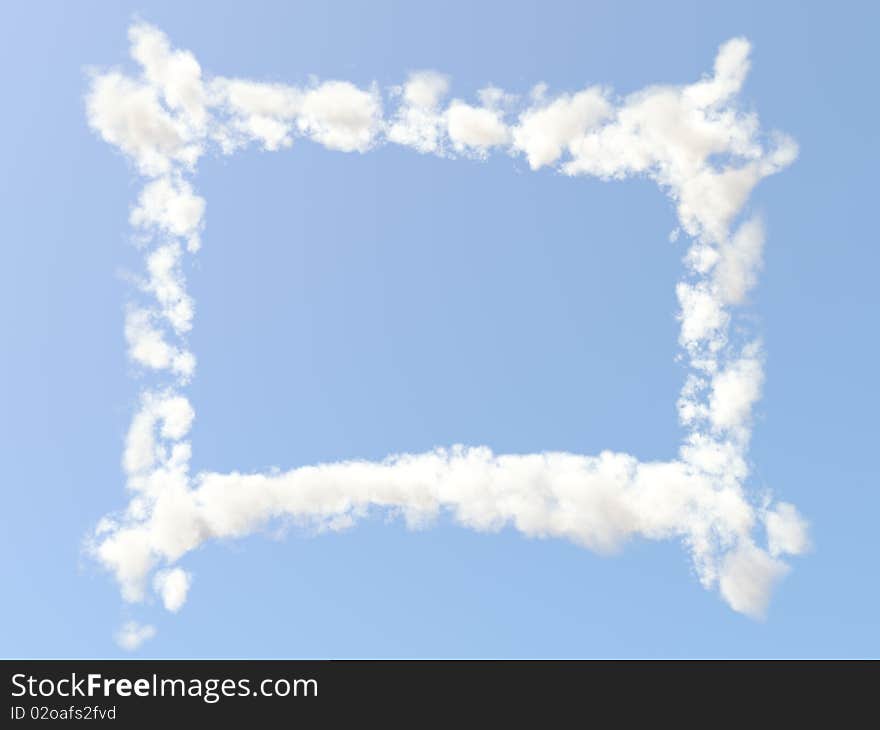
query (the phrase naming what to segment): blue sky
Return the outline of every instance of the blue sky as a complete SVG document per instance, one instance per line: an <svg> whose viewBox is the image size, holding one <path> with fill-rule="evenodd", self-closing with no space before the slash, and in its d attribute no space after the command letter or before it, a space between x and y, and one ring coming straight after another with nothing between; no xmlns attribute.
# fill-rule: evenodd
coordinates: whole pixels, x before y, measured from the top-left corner
<svg viewBox="0 0 880 730"><path fill-rule="evenodd" d="M2 196L7 227L0 310L6 354L2 361L2 437L4 462L2 656L115 656L114 629L128 619L150 622L159 632L139 650L142 656L876 656L880 649L876 462L876 253L870 198L877 155L870 30L878 13L865 7L742 3L709 10L702 4L443 4L310 4L143 4L33 3L3 9L2 25L15 30L0 50L8 105L2 124ZM796 163L757 186L748 208L763 214L768 234L760 282L738 320L766 342L766 381L751 436L749 485L795 504L810 523L811 549L777 587L765 621L751 621L702 588L677 541L633 540L611 559L557 539L528 539L510 528L486 535L445 521L419 532L377 514L345 532L312 536L294 529L205 544L184 559L195 580L181 613L168 615L154 597L142 605L124 605L112 578L81 551L98 518L126 503L120 454L139 391L151 378L128 361L122 331L131 285L124 272L143 268L126 219L141 187L132 166L88 128L84 103L88 67L129 66L126 31L134 16L154 23L212 74L302 84L312 75L383 87L401 83L409 70L431 68L450 75L454 94L469 98L488 83L523 94L539 80L562 92L607 83L624 95L653 83L691 83L710 70L720 43L739 35L753 42L753 66L740 100L760 114L763 127L787 131L801 146ZM528 168L523 158L444 159L389 144L363 154L342 154L299 139L290 150L204 157L195 182L207 205L202 249L186 274L197 309L190 343L200 366L186 393L198 412L191 436L194 470L261 471L456 444L485 444L498 453L627 451L644 461L673 458L683 436L674 405L687 370L678 360L675 289L686 244L667 240L678 225L674 205L644 178L611 183Z"/></svg>

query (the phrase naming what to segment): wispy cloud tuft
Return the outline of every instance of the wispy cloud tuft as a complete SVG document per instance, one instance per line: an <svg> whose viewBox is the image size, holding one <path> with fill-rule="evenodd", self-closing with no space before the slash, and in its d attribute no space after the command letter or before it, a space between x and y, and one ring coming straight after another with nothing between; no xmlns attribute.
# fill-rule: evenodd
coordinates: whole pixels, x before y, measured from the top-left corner
<svg viewBox="0 0 880 730"><path fill-rule="evenodd" d="M128 621L116 632L115 639L119 647L127 651L135 651L145 642L154 637L156 633L155 627L151 625L142 625L135 621Z"/></svg>

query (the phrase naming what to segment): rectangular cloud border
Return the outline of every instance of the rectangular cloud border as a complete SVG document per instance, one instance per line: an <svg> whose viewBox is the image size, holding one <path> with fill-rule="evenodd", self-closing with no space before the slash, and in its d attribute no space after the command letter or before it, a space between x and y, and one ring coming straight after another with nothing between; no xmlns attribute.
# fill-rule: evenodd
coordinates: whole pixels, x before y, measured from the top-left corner
<svg viewBox="0 0 880 730"><path fill-rule="evenodd" d="M245 536L282 517L321 530L341 530L377 507L400 515L410 526L424 526L441 513L474 530L497 530L509 524L528 536L565 538L597 552L612 552L632 537L680 540L690 552L697 577L706 588L716 587L732 609L757 618L764 614L773 585L789 570L782 558L808 549L807 524L792 505L747 492L751 413L764 382L760 343L730 337L731 310L744 303L761 266L764 231L760 218L742 216L751 192L761 179L788 166L798 156L795 142L781 133L762 133L756 114L740 111L736 102L749 68L750 44L737 37L720 46L712 74L688 85L651 86L622 98L601 85L554 95L541 83L523 97L487 86L471 102L449 97L449 78L433 71L411 72L401 86L359 88L347 81L312 81L302 86L205 76L191 52L173 49L160 29L138 22L128 30L136 73L113 69L92 72L86 104L90 127L129 159L144 183L129 220L145 247L145 272L138 281L140 303L128 307L124 327L131 361L166 380L142 393L126 439L123 464L131 500L123 511L103 517L87 542L88 551L117 578L125 602L143 603L151 585L168 611L177 612L186 600L192 576L176 563L207 540ZM197 366L186 340L195 313L182 270L184 257L198 252L206 203L191 186L200 157L208 153L229 154L254 146L274 152L303 137L333 150L363 153L386 143L448 158L486 158L494 151L525 157L532 171L550 165L566 176L589 175L608 180L647 176L674 201L681 229L691 240L678 286L680 344L689 371L677 405L687 434L675 460L645 463L621 453L496 455L484 447L463 447L392 456L380 462L348 461L262 474L190 473L192 407L183 393ZM154 627L129 620L116 637L121 646L132 649L155 633Z"/></svg>

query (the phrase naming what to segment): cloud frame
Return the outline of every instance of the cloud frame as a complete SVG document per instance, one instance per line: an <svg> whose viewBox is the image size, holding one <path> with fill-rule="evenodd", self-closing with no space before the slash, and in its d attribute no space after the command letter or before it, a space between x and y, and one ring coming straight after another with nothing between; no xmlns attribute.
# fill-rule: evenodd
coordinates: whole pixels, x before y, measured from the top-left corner
<svg viewBox="0 0 880 730"><path fill-rule="evenodd" d="M750 44L739 37L721 45L712 74L686 86L651 86L621 99L599 86L549 97L543 84L532 89L527 102L492 86L480 90L477 103L448 97L450 80L438 72L415 72L388 94L398 109L385 119L382 91L335 80L298 87L219 77L205 79L193 54L175 49L159 29L139 21L130 28L132 55L143 71L136 77L114 70L94 73L86 104L91 127L130 159L145 182L129 221L147 243L142 291L152 302L127 309L125 333L133 363L171 378L163 387L144 391L127 436L123 464L132 497L125 511L104 517L88 540L88 550L117 577L125 601L143 601L150 583L170 612L182 608L192 579L176 562L209 539L245 536L283 515L322 530L345 529L376 506L402 516L410 526L423 526L443 512L471 529L494 530L510 524L529 536L565 538L601 553L612 552L633 537L682 540L690 551L698 577L706 587L716 586L731 608L756 618L764 614L773 584L789 570L782 556L802 554L809 546L806 523L793 506L746 492L752 409L760 398L763 376L761 343L730 341L731 309L742 304L757 280L765 234L760 218L741 218L751 190L764 177L787 167L797 155L797 145L785 135L761 136L756 114L740 112L734 104L749 68ZM228 155L253 144L271 152L287 147L304 137L335 151L364 153L381 144L401 144L423 154L484 159L497 149L524 156L532 170L553 164L566 175L588 174L608 181L641 174L654 180L675 202L681 228L692 240L677 291L682 326L680 340L690 370L679 400L679 420L690 430L676 459L645 464L628 455L603 452L596 457L559 453L496 455L484 447L460 447L392 456L381 462L338 462L264 474L188 474L191 446L187 438L195 412L182 392L197 364L185 341L195 310L186 288L182 261L200 249L205 203L191 185L199 158L212 149ZM767 547L759 547L752 534L763 525Z"/></svg>

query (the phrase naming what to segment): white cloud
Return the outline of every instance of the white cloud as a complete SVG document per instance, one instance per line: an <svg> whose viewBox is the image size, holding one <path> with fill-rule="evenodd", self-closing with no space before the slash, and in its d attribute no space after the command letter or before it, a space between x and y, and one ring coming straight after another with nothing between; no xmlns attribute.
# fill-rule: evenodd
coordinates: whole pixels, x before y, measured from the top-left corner
<svg viewBox="0 0 880 730"><path fill-rule="evenodd" d="M770 554L775 557L783 554L796 555L805 553L810 547L807 522L799 513L794 505L781 501L764 515L764 519L768 537L768 546Z"/></svg>
<svg viewBox="0 0 880 730"><path fill-rule="evenodd" d="M272 84L233 79L218 78L212 82L211 89L215 104L231 115L230 128L220 126L212 133L224 152L230 153L243 143L242 138L259 142L264 149L274 151L292 144L292 124L300 109L302 91L279 84Z"/></svg>
<svg viewBox="0 0 880 730"><path fill-rule="evenodd" d="M348 152L365 152L374 145L382 126L381 98L376 87L365 91L346 81L328 81L306 88L222 78L211 83L213 103L230 116L227 124L218 123L212 135L224 152L232 152L247 141L256 141L266 150L272 151L291 146L296 132L330 149Z"/></svg>
<svg viewBox="0 0 880 730"><path fill-rule="evenodd" d="M147 184L140 193L138 204L131 212L130 221L133 226L148 229L153 226L169 236L183 237L188 240L188 248L193 252L199 248L198 235L205 209L205 200L194 194L192 187L189 183L178 176L166 176Z"/></svg>
<svg viewBox="0 0 880 730"><path fill-rule="evenodd" d="M154 589L161 596L165 609L173 613L178 612L185 603L191 582L191 576L180 567L157 572L154 578Z"/></svg>
<svg viewBox="0 0 880 730"><path fill-rule="evenodd" d="M510 139L510 133L502 118L502 112L492 108L471 106L459 100L454 100L446 112L446 121L448 134L454 148L458 151L469 151L483 156L493 147L504 145Z"/></svg>
<svg viewBox="0 0 880 730"><path fill-rule="evenodd" d="M180 376L183 380L187 380L193 375L195 367L195 356L187 350L170 345L166 340L161 330L156 327L155 322L156 317L151 311L139 308L132 308L126 313L125 324L125 335L128 345L129 357L135 362L152 370L168 370Z"/></svg>
<svg viewBox="0 0 880 730"><path fill-rule="evenodd" d="M194 302L186 291L185 282L180 265L182 254L180 246L174 242L158 247L148 255L146 263L149 278L144 287L146 291L152 294L160 306L162 314L177 334L183 334L191 329L194 312Z"/></svg>
<svg viewBox="0 0 880 730"><path fill-rule="evenodd" d="M681 322L680 342L687 348L696 348L702 344L708 344L716 348L724 344L726 328L729 322L729 316L715 292L704 282L693 284L681 282L675 288L681 309L679 318Z"/></svg>
<svg viewBox="0 0 880 730"><path fill-rule="evenodd" d="M116 642L121 648L127 651L136 651L142 644L156 635L156 629L151 625L142 625L135 621L128 621L118 631L115 636Z"/></svg>
<svg viewBox="0 0 880 730"><path fill-rule="evenodd" d="M430 71L411 73L403 88L395 90L404 98L387 132L388 141L411 147L422 153L441 153L445 124L439 105L448 91L449 85L449 77Z"/></svg>
<svg viewBox="0 0 880 730"><path fill-rule="evenodd" d="M728 100L740 90L744 82L750 66L749 56L751 49L749 42L743 38L734 38L722 45L715 59L713 76L687 87L685 93L690 103L699 108L709 108Z"/></svg>
<svg viewBox="0 0 880 730"><path fill-rule="evenodd" d="M546 105L529 108L520 115L519 123L512 131L514 148L525 153L532 170L555 163L574 140L581 138L608 117L612 109L601 88L592 87L572 95L561 95Z"/></svg>
<svg viewBox="0 0 880 730"><path fill-rule="evenodd" d="M344 530L375 509L401 516L411 527L423 527L444 515L463 526L488 532L510 525L527 536L563 538L601 553L613 552L632 539L679 540L687 547L702 585L716 588L732 608L755 618L764 614L772 588L788 570L781 556L803 554L809 547L808 524L790 503L759 502L749 491L748 445L753 414L764 380L759 345L739 346L729 334L735 311L758 280L765 235L760 218L740 219L754 186L794 161L798 146L785 135L762 133L756 114L742 112L735 103L749 67L749 42L734 38L719 49L713 73L687 86L651 86L622 99L598 86L552 97L542 84L525 100L492 86L479 90L477 106L455 98L444 107L450 79L431 70L414 73L390 95L396 105L386 122L377 85L364 90L346 81L315 81L305 87L205 76L192 53L174 50L160 30L140 23L131 29L132 54L141 70L131 77L115 70L94 75L86 102L89 122L102 138L126 154L146 181L129 220L147 242L141 292L152 301L129 308L124 329L132 362L177 377L165 388L144 393L126 438L122 462L131 498L125 511L102 519L89 544L94 555L116 578L125 601L144 601L150 581L169 611L181 609L192 577L174 563L209 540L244 536L284 519L318 530ZM206 205L188 180L200 156L210 150L226 155L250 143L270 151L288 147L300 136L337 151L364 152L383 142L402 144L424 153L486 157L491 150L524 155L532 169L554 164L563 174L615 179L646 175L675 202L680 230L692 236L684 276L676 288L687 377L678 402L679 418L686 431L677 459L647 463L621 453L497 455L485 448L464 447L391 457L381 462L348 461L259 474L190 473L192 407L179 388L192 376L196 362L184 339L193 322L194 304L185 287L183 252L196 253ZM134 648L154 630L130 623L120 634L120 644ZM766 550L754 538L762 524L766 532Z"/></svg>
<svg viewBox="0 0 880 730"><path fill-rule="evenodd" d="M141 66L142 72L137 79L115 72L94 75L87 101L87 115L90 125L109 143L118 147L133 160L142 174L149 176L164 175L177 165L192 169L203 150L203 138L207 117L201 70L193 55L185 51L172 51L165 35L155 28L139 22L131 28L129 34L132 56Z"/></svg>
<svg viewBox="0 0 880 730"><path fill-rule="evenodd" d="M721 47L713 76L686 87L653 86L627 97L615 111L608 122L569 142L570 160L562 165L567 174L588 174L603 178L620 178L634 174L647 174L668 190L677 203L681 227L692 236L704 236L717 242L725 240L731 222L742 208L752 189L762 178L783 168L797 156L797 146L784 135L771 139L769 149L760 142L756 115L740 112L732 103L748 69L749 43L743 39L733 39Z"/></svg>
<svg viewBox="0 0 880 730"><path fill-rule="evenodd" d="M722 596L733 609L755 619L760 619L765 616L769 599L775 584L788 573L789 569L787 565L751 544L743 543L725 557L719 583Z"/></svg>
<svg viewBox="0 0 880 730"><path fill-rule="evenodd" d="M201 145L190 140L185 126L161 106L157 89L112 71L95 77L87 101L88 121L108 143L117 147L134 161L141 173L154 176L168 173L176 162L191 167L201 153Z"/></svg>
<svg viewBox="0 0 880 730"><path fill-rule="evenodd" d="M732 239L722 244L720 257L715 270L715 283L722 299L725 303L734 304L742 303L750 289L755 285L759 269L762 263L762 253L765 236L762 220L756 218L751 218L742 224Z"/></svg>
<svg viewBox="0 0 880 730"><path fill-rule="evenodd" d="M641 463L629 455L606 452L597 457L560 453L525 455L495 455L486 448L459 448L412 455L401 455L382 462L346 462L302 468L279 474L200 474L193 479L193 489L159 489L150 517L121 523L105 541L114 543L112 562L122 583L131 582L139 566L146 564L143 545L149 546L153 564L176 559L210 539L241 537L267 526L272 519L287 518L316 529L346 529L374 508L401 515L411 527L422 526L444 514L472 530L495 531L509 525L532 537L559 537L604 554L615 550L634 537L685 540L707 572L718 568L709 546L715 541L734 542L747 539L754 520L753 510L734 475L727 484L711 475L719 466L699 470L696 457L688 463Z"/></svg>
<svg viewBox="0 0 880 730"><path fill-rule="evenodd" d="M757 344L752 344L745 349L742 357L728 364L713 377L709 402L709 415L714 428L720 430L729 430L747 427L750 419L752 408L759 398L763 381L763 371Z"/></svg>
<svg viewBox="0 0 880 730"><path fill-rule="evenodd" d="M167 38L161 31L145 23L137 23L129 31L132 57L144 68L144 76L151 86L161 91L162 97L170 109L181 112L194 131L202 130L207 120L205 92L201 78L201 68L193 55L187 51L172 51Z"/></svg>
<svg viewBox="0 0 880 730"><path fill-rule="evenodd" d="M192 425L195 415L193 408L186 398L172 391L166 392L147 392L142 395L140 407L133 418L126 440L123 462L126 473L132 475L144 472L160 461L168 461L160 455L157 439L173 442L180 441L186 437Z"/></svg>
<svg viewBox="0 0 880 730"><path fill-rule="evenodd" d="M373 145L381 124L381 103L377 90L363 91L347 81L329 81L307 91L303 96L297 122L300 130L316 141L331 149L349 152L353 151L364 152Z"/></svg>
<svg viewBox="0 0 880 730"><path fill-rule="evenodd" d="M507 144L510 139L510 131L504 121L505 108L514 102L514 97L495 87L487 87L479 91L480 106L474 106L458 99L453 100L444 111L439 105L449 89L449 79L445 76L429 70L411 74L404 86L393 91L403 99L387 129L386 136L388 141L411 147L422 153L446 154L449 145L457 152L484 158L492 148Z"/></svg>
<svg viewBox="0 0 880 730"><path fill-rule="evenodd" d="M411 73L403 89L403 97L406 106L429 110L437 109L443 97L448 93L450 82L448 76L432 71L424 71Z"/></svg>

